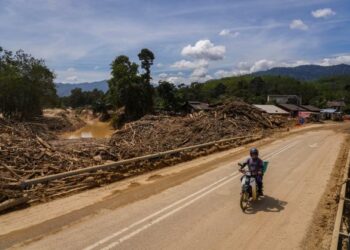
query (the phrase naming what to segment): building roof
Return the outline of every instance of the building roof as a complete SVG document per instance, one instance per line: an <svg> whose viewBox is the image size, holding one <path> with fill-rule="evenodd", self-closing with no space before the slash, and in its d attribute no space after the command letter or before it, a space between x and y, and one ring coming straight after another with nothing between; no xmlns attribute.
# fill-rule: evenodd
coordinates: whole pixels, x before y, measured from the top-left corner
<svg viewBox="0 0 350 250"><path fill-rule="evenodd" d="M269 114L289 114L288 112L274 105L259 105L256 104L252 105L263 111Z"/></svg>
<svg viewBox="0 0 350 250"><path fill-rule="evenodd" d="M278 104L279 107L285 110L290 112L291 111L306 111L305 109L299 106L292 104Z"/></svg>
<svg viewBox="0 0 350 250"><path fill-rule="evenodd" d="M268 103L276 103L285 104L291 101L295 101L299 104L301 104L301 97L300 97L296 95L268 95L267 99Z"/></svg>
<svg viewBox="0 0 350 250"><path fill-rule="evenodd" d="M320 109L314 106L310 105L303 105L299 106L301 107L308 111L315 112L320 112Z"/></svg>
<svg viewBox="0 0 350 250"><path fill-rule="evenodd" d="M346 106L344 101L328 101L327 104L328 107L344 107Z"/></svg>
<svg viewBox="0 0 350 250"><path fill-rule="evenodd" d="M332 108L329 108L321 110L322 113L333 113L337 112L337 110Z"/></svg>
<svg viewBox="0 0 350 250"><path fill-rule="evenodd" d="M211 108L208 103L206 103L195 101L188 101L187 104L192 108L197 111L204 110L210 110Z"/></svg>

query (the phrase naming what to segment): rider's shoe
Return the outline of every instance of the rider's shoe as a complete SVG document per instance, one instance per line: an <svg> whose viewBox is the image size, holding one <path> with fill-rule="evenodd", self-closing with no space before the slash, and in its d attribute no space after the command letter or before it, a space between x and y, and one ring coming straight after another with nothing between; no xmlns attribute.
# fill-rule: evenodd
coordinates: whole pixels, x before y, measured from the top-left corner
<svg viewBox="0 0 350 250"><path fill-rule="evenodd" d="M259 197L260 196L264 196L264 194L262 190L258 192Z"/></svg>

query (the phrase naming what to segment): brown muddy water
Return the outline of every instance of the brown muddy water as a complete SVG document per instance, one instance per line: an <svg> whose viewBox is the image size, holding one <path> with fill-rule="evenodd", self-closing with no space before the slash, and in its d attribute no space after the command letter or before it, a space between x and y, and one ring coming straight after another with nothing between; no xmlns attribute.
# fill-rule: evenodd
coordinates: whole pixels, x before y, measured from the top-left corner
<svg viewBox="0 0 350 250"><path fill-rule="evenodd" d="M90 138L110 138L114 131L110 123L106 122L101 122L97 120L89 120L85 126L77 130L72 132L68 132L61 135L61 138L66 139L71 139Z"/></svg>

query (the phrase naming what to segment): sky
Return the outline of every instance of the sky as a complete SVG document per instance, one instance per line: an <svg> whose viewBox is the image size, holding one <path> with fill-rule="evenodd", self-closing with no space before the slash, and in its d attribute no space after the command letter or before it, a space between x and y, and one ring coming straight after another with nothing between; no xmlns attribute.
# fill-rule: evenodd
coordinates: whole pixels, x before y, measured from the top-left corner
<svg viewBox="0 0 350 250"><path fill-rule="evenodd" d="M175 1L155 0L0 0L0 46L5 49L14 51L21 49L37 58L43 58L47 66L55 72L56 76L55 82L74 83L99 81L110 78L110 64L118 55L127 55L133 61L139 63L137 55L142 48L148 48L156 55L152 70L153 83L157 83L161 79L177 84L198 81L202 82L210 79L244 74L279 66L289 67L306 64L333 65L350 62L350 0L179 0Z"/></svg>

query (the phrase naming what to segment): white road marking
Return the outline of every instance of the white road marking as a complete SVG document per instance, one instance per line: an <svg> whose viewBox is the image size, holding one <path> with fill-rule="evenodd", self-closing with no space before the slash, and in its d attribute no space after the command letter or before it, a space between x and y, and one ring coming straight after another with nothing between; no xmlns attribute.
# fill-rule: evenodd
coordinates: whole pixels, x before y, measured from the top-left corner
<svg viewBox="0 0 350 250"><path fill-rule="evenodd" d="M238 170L228 176L222 178L208 186L197 191L165 207L150 215L146 217L115 233L105 238L86 248L83 249L85 250L90 250L102 244L119 235L148 220L177 205L193 197L194 196L203 192L230 177L236 174L238 174Z"/></svg>
<svg viewBox="0 0 350 250"><path fill-rule="evenodd" d="M107 246L103 250L112 248L118 245L124 241L145 230L155 224L163 220L173 214L177 212L190 205L196 201L210 193L238 177L238 171L236 171L228 176L224 177L213 183L169 205L146 217L134 223L111 235L106 237L87 247L83 250L91 250L102 245L103 244L131 229L162 213L195 196L199 194L200 195L192 200L187 202L180 206L164 214L153 221L150 222L123 237ZM266 155L267 156L262 157L267 160L270 159L288 149L296 145L298 142L298 141L288 144L277 151Z"/></svg>
<svg viewBox="0 0 350 250"><path fill-rule="evenodd" d="M198 196L194 199L171 211L159 217L155 220L150 222L142 227L123 237L104 248L101 249L103 250L109 250L137 234L145 230L155 224L165 219L175 213L185 208L198 200L203 197L212 192L231 181L239 176L238 175L230 178L222 183Z"/></svg>
<svg viewBox="0 0 350 250"><path fill-rule="evenodd" d="M276 152L271 153L264 157L262 157L263 159L268 160L274 157L274 156L279 154L286 150L291 148L295 146L299 141L296 141L296 142L289 144L283 147Z"/></svg>

